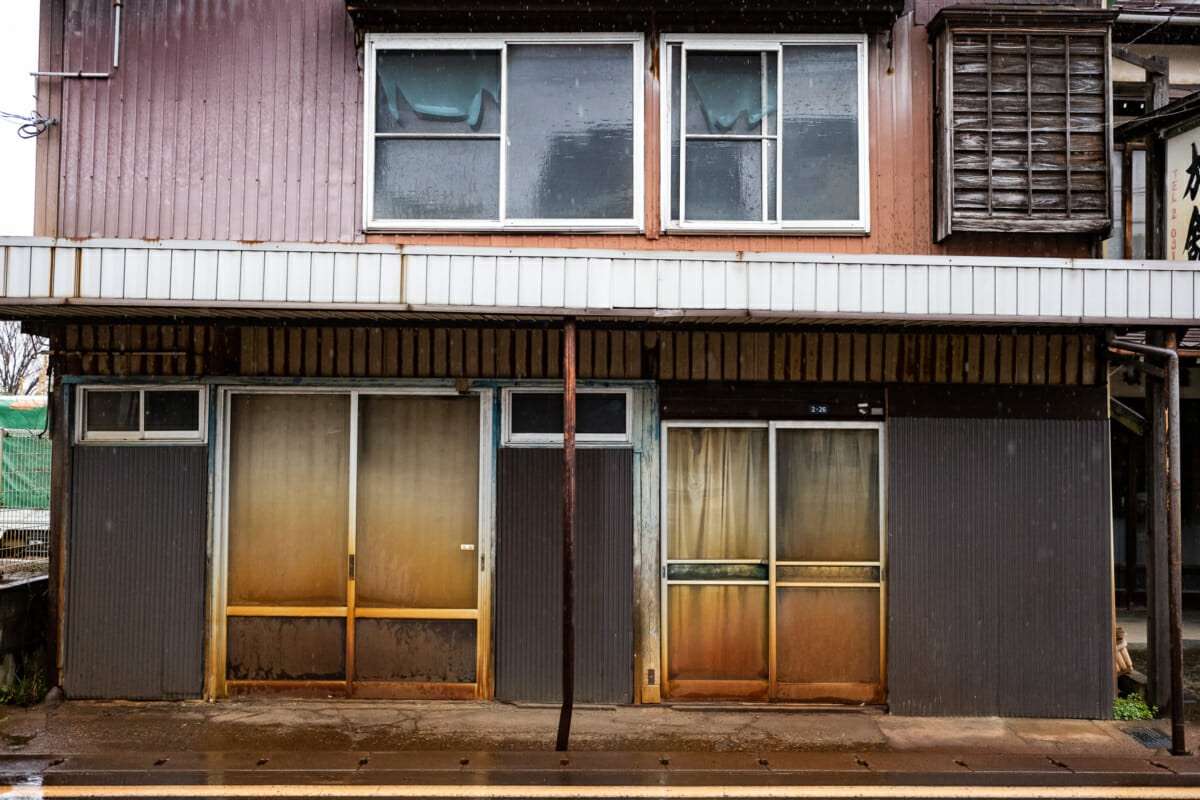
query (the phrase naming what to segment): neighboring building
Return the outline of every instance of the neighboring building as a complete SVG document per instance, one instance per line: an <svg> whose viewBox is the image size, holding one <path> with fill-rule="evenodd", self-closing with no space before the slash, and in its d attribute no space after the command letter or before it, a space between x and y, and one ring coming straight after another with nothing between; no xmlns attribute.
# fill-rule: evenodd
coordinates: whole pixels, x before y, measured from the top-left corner
<svg viewBox="0 0 1200 800"><path fill-rule="evenodd" d="M562 332L565 317L579 321L578 700L627 703L698 698L885 703L896 713L1107 717L1112 713L1113 573L1105 329L1200 325L1200 280L1187 262L1092 261L1112 227L1110 11L1049 5L940 8L937 2L549 3L402 4L385 0L123 2L117 68L111 68L116 23L108 0L43 0L42 69L111 72L107 78L42 78L41 112L60 121L40 138L37 239L5 239L2 312L50 339L55 371L54 593L61 683L70 697L185 698L270 690L362 696L553 700L558 694Z"/></svg>

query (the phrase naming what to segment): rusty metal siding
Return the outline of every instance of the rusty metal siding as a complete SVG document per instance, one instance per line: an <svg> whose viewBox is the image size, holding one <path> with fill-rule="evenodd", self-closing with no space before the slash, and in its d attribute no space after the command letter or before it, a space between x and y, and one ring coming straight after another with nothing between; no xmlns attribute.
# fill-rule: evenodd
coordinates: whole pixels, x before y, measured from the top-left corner
<svg viewBox="0 0 1200 800"><path fill-rule="evenodd" d="M170 699L200 697L203 685L207 448L200 446L78 446L72 452L72 515L67 543L63 688L71 698Z"/></svg>
<svg viewBox="0 0 1200 800"><path fill-rule="evenodd" d="M187 3L137 2L123 6L120 65L109 80L63 80L59 236L338 242L358 241L360 213L361 74L357 67L353 28L342 3L331 0L291 0L285 3L255 0L197 0ZM112 65L112 0L67 0L60 70L107 71Z"/></svg>
<svg viewBox="0 0 1200 800"><path fill-rule="evenodd" d="M1111 578L1108 423L1102 420L972 419L891 418L888 424L888 660L889 708L899 714L1109 718L1112 711Z"/></svg>
<svg viewBox="0 0 1200 800"><path fill-rule="evenodd" d="M561 697L561 610L562 450L557 448L507 448L500 451L497 475L498 483L496 654L496 698L504 700L557 703ZM576 701L587 703L632 703L633 677L632 627L633 623L633 452L629 449L584 449L578 451L576 548Z"/></svg>

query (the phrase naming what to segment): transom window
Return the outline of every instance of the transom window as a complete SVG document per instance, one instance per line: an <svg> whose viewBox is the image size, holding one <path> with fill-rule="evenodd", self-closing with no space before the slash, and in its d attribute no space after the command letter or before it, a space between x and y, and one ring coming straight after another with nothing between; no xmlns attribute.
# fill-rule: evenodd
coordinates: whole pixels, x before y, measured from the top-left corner
<svg viewBox="0 0 1200 800"><path fill-rule="evenodd" d="M89 387L81 389L77 411L77 442L147 441L164 442L203 442L206 438L207 397L205 389L192 387Z"/></svg>
<svg viewBox="0 0 1200 800"><path fill-rule="evenodd" d="M661 40L666 64L663 98L663 224L670 229L734 230L749 229L867 231L866 37L860 36L810 36L776 39L700 36L666 37Z"/></svg>
<svg viewBox="0 0 1200 800"><path fill-rule="evenodd" d="M502 37L470 36L429 38L400 35L376 35L368 38L367 67L366 225L375 229L423 229L445 227L460 229L538 228L641 229L642 119L641 38L633 35L552 37L536 35Z"/></svg>

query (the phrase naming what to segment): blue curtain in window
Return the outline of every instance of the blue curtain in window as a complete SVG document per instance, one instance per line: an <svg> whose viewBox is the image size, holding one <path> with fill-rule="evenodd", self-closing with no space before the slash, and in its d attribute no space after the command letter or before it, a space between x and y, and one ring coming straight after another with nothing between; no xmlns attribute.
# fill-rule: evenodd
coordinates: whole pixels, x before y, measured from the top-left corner
<svg viewBox="0 0 1200 800"><path fill-rule="evenodd" d="M378 79L386 95L389 112L399 122L401 97L420 117L448 121L467 121L473 128L479 124L483 109L483 92L488 92L497 103L500 96L498 60L495 56L479 58L470 53L423 53L415 51L405 55L410 57L380 59L377 66Z"/></svg>
<svg viewBox="0 0 1200 800"><path fill-rule="evenodd" d="M724 133L734 127L739 117L745 113L749 126L755 126L765 117L775 112L777 94L776 83L773 73L769 75L764 104L762 74L757 54L752 59L707 55L689 58L687 73L689 84L701 102L701 109L711 132Z"/></svg>

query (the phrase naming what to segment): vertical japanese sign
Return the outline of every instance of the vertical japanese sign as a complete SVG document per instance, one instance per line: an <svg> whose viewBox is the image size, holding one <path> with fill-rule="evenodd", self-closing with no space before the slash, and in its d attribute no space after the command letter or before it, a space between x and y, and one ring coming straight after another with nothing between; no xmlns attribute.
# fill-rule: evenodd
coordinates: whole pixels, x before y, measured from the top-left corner
<svg viewBox="0 0 1200 800"><path fill-rule="evenodd" d="M1200 126L1168 139L1166 146L1166 257L1172 260L1200 261Z"/></svg>

